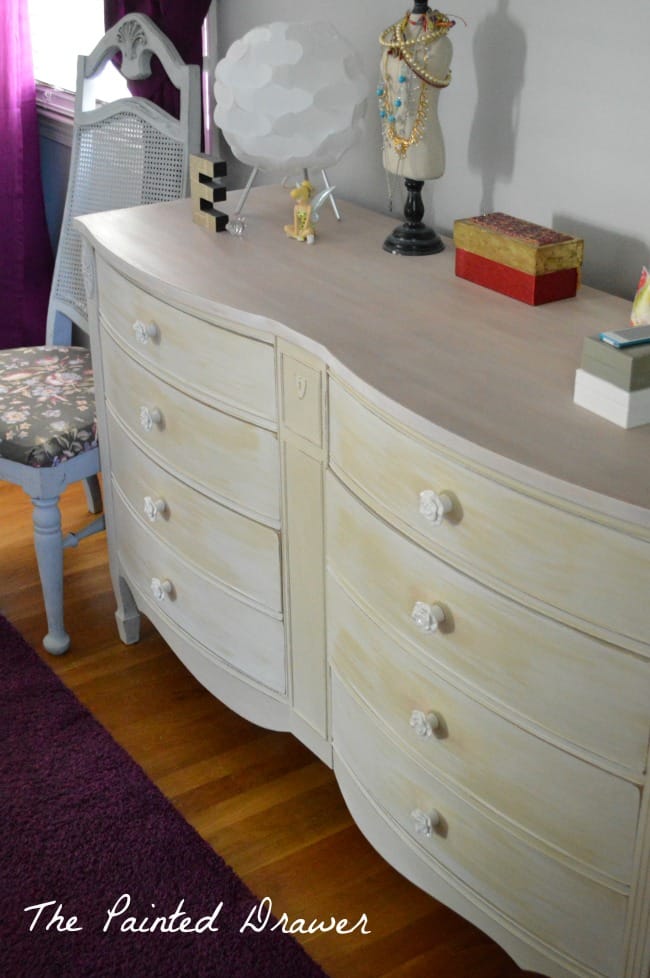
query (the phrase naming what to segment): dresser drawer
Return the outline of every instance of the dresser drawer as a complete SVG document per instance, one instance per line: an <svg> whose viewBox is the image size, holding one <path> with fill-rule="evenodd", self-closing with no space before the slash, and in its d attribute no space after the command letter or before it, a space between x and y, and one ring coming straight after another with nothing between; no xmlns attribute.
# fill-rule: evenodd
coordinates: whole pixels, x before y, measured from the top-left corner
<svg viewBox="0 0 650 978"><path fill-rule="evenodd" d="M280 367L282 414L283 425L294 433L321 447L323 442L323 406L325 377L323 368L307 364L304 359L300 359L288 352L284 344L279 344L278 352Z"/></svg>
<svg viewBox="0 0 650 978"><path fill-rule="evenodd" d="M627 904L627 892L596 882L509 831L500 821L468 803L403 753L334 675L332 689L332 723L336 770L341 760L381 810L395 834L392 851L399 866L399 848L410 843L420 847L422 861L431 866L431 889L435 896L435 880L441 869L478 894L497 912L513 920L520 928L612 978L621 974L622 945Z"/></svg>
<svg viewBox="0 0 650 978"><path fill-rule="evenodd" d="M168 617L215 656L246 676L277 692L284 693L286 689L283 622L234 597L197 571L154 535L130 511L120 492L117 488L113 495L114 537L119 557L132 588L152 602L159 613Z"/></svg>
<svg viewBox="0 0 650 978"><path fill-rule="evenodd" d="M122 426L109 411L107 417L111 449L111 474L129 506L156 536L179 553L182 558L236 591L276 613L282 612L280 545L277 531L219 504L177 479L146 456L131 440Z"/></svg>
<svg viewBox="0 0 650 978"><path fill-rule="evenodd" d="M332 379L330 386L330 458L337 472L378 511L424 545L508 593L520 592L562 613L580 618L589 627L630 638L647 648L650 637L650 543L566 511L501 484L450 460L416 435L403 432ZM448 495L454 506L438 526L420 512L422 491Z"/></svg>
<svg viewBox="0 0 650 978"><path fill-rule="evenodd" d="M280 486L278 441L275 434L209 407L179 392L131 360L105 333L103 339L104 375L107 402L114 414L146 452L176 475L218 499L250 515L280 525Z"/></svg>
<svg viewBox="0 0 650 978"><path fill-rule="evenodd" d="M413 650L440 675L459 683L506 714L510 711L543 731L635 772L644 771L649 733L650 664L609 644L603 643L536 613L480 585L394 531L361 504L330 473L327 488L327 561L331 574L343 584L370 616L405 648ZM436 629L434 620L418 614L419 604L445 612L445 621Z"/></svg>
<svg viewBox="0 0 650 978"><path fill-rule="evenodd" d="M328 639L330 660L339 677L370 710L382 726L405 745L431 773L455 785L545 843L624 884L630 884L640 797L639 787L557 749L496 714L433 674L419 657L405 652L374 622L365 615L339 585L331 579L328 583Z"/></svg>
<svg viewBox="0 0 650 978"><path fill-rule="evenodd" d="M182 383L184 389L202 399L239 414L268 422L274 427L277 423L277 410L275 380L275 354L272 346L211 324L174 308L141 290L100 260L98 264L99 287L102 295L101 314L108 327L131 352L133 356L173 384Z"/></svg>

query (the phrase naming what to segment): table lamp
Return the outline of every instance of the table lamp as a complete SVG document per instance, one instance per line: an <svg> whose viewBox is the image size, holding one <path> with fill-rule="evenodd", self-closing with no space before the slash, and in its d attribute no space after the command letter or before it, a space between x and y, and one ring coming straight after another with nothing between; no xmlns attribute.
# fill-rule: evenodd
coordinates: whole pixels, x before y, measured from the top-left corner
<svg viewBox="0 0 650 978"><path fill-rule="evenodd" d="M232 44L224 58L216 65L214 91L216 100L215 121L236 158L253 169L235 214L240 214L258 170L280 169L286 174L299 170L320 169L327 187L327 167L335 164L356 141L362 130L369 92L369 84L364 74L360 57L349 43L331 24L324 22L276 22L256 27Z"/></svg>

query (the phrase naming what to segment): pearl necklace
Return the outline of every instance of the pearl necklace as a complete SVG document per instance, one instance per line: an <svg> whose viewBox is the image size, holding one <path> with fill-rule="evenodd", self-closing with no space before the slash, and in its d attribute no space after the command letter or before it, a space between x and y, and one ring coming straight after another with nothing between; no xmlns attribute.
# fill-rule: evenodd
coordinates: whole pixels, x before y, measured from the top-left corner
<svg viewBox="0 0 650 978"><path fill-rule="evenodd" d="M416 60L415 53L412 49L420 45L427 46L439 38L446 35L456 23L437 10L433 11L427 10L423 18L425 26L424 30L411 38L406 38L405 31L411 14L407 12L403 19L389 27L380 34L379 43L384 47L388 48L388 53L402 58L411 70L424 82L434 87L441 88L447 87L451 80L451 71L448 72L444 79L439 79L428 71L422 60Z"/></svg>
<svg viewBox="0 0 650 978"><path fill-rule="evenodd" d="M396 53L400 53L409 48L421 44L429 44L438 38L447 34L451 28L455 25L455 21L451 20L445 15L436 10L432 11L429 8L423 16L425 26L424 30L412 38L406 38L404 33L411 15L409 11L401 20L385 29L379 36L379 43L384 47L394 49Z"/></svg>
<svg viewBox="0 0 650 978"><path fill-rule="evenodd" d="M414 60L410 53L404 51L402 56L404 61L417 77L425 84L441 89L448 87L451 81L452 74L450 69L442 80L430 73L423 64Z"/></svg>

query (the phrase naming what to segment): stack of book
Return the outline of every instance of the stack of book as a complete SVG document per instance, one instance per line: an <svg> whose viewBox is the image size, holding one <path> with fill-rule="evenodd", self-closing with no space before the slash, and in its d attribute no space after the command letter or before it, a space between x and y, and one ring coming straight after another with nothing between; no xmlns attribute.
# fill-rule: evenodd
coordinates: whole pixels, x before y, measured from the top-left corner
<svg viewBox="0 0 650 978"><path fill-rule="evenodd" d="M617 349L596 336L585 338L581 365L576 373L574 395L575 403L624 428L631 428L650 422L650 343Z"/></svg>

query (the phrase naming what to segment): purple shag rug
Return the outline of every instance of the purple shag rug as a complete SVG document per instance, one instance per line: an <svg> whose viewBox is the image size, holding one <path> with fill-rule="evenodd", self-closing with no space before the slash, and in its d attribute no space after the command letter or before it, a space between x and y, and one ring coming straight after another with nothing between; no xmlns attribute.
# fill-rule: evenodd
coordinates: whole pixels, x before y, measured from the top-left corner
<svg viewBox="0 0 650 978"><path fill-rule="evenodd" d="M5 978L326 978L292 935L262 925L267 908L181 816L145 774L6 620L0 616L0 812L2 831L0 878L0 974Z"/></svg>

